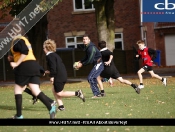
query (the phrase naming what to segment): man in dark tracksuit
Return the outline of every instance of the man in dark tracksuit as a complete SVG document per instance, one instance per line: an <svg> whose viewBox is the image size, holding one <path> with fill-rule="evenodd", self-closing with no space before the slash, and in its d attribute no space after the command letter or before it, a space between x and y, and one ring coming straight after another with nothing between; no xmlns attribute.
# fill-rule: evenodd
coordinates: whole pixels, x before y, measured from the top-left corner
<svg viewBox="0 0 175 132"><path fill-rule="evenodd" d="M88 76L88 78L87 78L92 90L94 96L91 98L96 98L101 96L101 94L97 85L97 78L104 69L104 65L101 58L102 57L100 52L95 45L91 42L89 37L88 35L84 35L83 38L83 42L85 46L85 50L84 50L86 54L84 58L80 61L79 60L78 67L79 68L86 65L91 64L93 64L94 67L93 68L90 72Z"/></svg>

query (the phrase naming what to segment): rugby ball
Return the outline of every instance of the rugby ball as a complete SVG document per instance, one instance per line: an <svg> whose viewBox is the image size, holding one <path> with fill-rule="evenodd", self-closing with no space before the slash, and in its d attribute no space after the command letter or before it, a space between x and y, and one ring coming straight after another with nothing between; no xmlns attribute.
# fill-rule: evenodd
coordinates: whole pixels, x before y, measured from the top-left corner
<svg viewBox="0 0 175 132"><path fill-rule="evenodd" d="M78 66L79 62L74 62L73 66L74 70L79 70Z"/></svg>

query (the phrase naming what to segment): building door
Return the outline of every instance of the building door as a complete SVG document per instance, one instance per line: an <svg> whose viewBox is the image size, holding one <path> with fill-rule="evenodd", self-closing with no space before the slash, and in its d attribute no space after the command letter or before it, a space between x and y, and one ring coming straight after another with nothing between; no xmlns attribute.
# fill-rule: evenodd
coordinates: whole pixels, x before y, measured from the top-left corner
<svg viewBox="0 0 175 132"><path fill-rule="evenodd" d="M165 35L165 52L166 54L165 53L166 59L166 66L171 66L175 65L175 34L171 34L173 35Z"/></svg>

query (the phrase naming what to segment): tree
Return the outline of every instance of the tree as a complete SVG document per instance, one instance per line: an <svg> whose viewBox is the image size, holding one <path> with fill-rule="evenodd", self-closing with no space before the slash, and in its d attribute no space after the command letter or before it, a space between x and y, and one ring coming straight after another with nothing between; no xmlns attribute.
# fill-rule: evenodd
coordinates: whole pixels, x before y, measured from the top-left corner
<svg viewBox="0 0 175 132"><path fill-rule="evenodd" d="M99 40L103 40L107 42L107 45L110 50L113 51L114 47L114 35L115 25L114 8L114 0L94 0L93 5L94 3L95 9L96 19L96 23L98 31L98 34Z"/></svg>
<svg viewBox="0 0 175 132"><path fill-rule="evenodd" d="M44 66L45 68L45 56L43 50L43 43L47 38L47 25L48 23L47 18L47 14L45 14L27 33L28 38L31 43L33 50L35 56L40 65ZM1 3L3 3L0 7L1 11L3 11L3 16L6 16L6 13L8 13L12 16L15 16L21 12L32 0L0 0ZM45 9L46 11L49 6L47 0L41 0L40 3ZM60 0L52 0L52 1L48 1L53 5L53 3L59 2L58 1Z"/></svg>

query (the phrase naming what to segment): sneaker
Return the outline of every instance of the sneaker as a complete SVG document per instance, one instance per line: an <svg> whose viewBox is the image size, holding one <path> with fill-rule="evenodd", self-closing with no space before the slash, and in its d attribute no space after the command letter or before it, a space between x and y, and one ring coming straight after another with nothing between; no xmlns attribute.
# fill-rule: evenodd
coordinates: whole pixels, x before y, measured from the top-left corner
<svg viewBox="0 0 175 132"><path fill-rule="evenodd" d="M108 79L106 78L104 78L100 81L104 82L108 82Z"/></svg>
<svg viewBox="0 0 175 132"><path fill-rule="evenodd" d="M163 83L166 87L167 85L167 78L164 78Z"/></svg>
<svg viewBox="0 0 175 132"><path fill-rule="evenodd" d="M33 97L32 101L33 99L33 106L37 101L38 100L37 97Z"/></svg>
<svg viewBox="0 0 175 132"><path fill-rule="evenodd" d="M139 85L138 88L140 89L144 88L144 85Z"/></svg>
<svg viewBox="0 0 175 132"><path fill-rule="evenodd" d="M136 93L139 94L140 94L140 88L135 88Z"/></svg>
<svg viewBox="0 0 175 132"><path fill-rule="evenodd" d="M113 86L113 81L111 77L108 81L111 87Z"/></svg>
<svg viewBox="0 0 175 132"><path fill-rule="evenodd" d="M58 107L57 111L64 111L66 109L64 107L60 107L62 108Z"/></svg>
<svg viewBox="0 0 175 132"><path fill-rule="evenodd" d="M56 106L54 104L52 107L51 105L51 110L49 111L50 117L50 119L54 119L56 114Z"/></svg>
<svg viewBox="0 0 175 132"><path fill-rule="evenodd" d="M77 92L78 92L77 98L78 96L81 100L82 99L83 102L85 102L85 100L82 90L78 90Z"/></svg>
<svg viewBox="0 0 175 132"><path fill-rule="evenodd" d="M135 84L130 85L135 89L136 88L138 88L138 86L139 85Z"/></svg>
<svg viewBox="0 0 175 132"><path fill-rule="evenodd" d="M98 95L96 95L91 98L97 98L102 97L100 94Z"/></svg>
<svg viewBox="0 0 175 132"><path fill-rule="evenodd" d="M102 98L103 97L107 95L105 93L101 93Z"/></svg>
<svg viewBox="0 0 175 132"><path fill-rule="evenodd" d="M16 114L13 118L14 119L23 119L23 118L22 114L19 118Z"/></svg>
<svg viewBox="0 0 175 132"><path fill-rule="evenodd" d="M56 101L53 101L51 104L51 106L53 106L57 104Z"/></svg>

